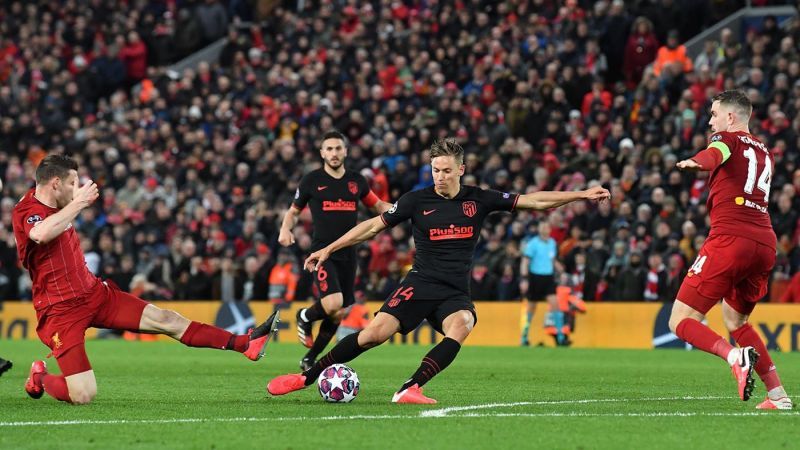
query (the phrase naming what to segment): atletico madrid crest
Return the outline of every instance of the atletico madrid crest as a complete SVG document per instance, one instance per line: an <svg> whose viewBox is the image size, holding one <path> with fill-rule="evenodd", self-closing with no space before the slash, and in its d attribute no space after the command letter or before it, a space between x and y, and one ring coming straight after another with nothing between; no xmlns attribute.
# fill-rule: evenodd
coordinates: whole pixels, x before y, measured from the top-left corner
<svg viewBox="0 0 800 450"><path fill-rule="evenodd" d="M462 203L462 205L463 211L465 215L469 217L473 217L476 214L477 210L476 203L473 201L466 201Z"/></svg>
<svg viewBox="0 0 800 450"><path fill-rule="evenodd" d="M356 182L352 181L348 182L348 188L350 192L354 195L356 195L358 192L358 187Z"/></svg>

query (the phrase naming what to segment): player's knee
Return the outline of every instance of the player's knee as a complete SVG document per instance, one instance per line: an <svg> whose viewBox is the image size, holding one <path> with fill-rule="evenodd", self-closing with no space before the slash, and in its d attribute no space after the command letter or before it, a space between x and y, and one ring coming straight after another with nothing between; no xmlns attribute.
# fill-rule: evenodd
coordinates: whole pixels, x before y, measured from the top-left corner
<svg viewBox="0 0 800 450"><path fill-rule="evenodd" d="M392 335L385 333L379 326L374 328L368 328L361 331L359 335L358 341L359 345L363 348L371 348L379 345L385 342Z"/></svg>
<svg viewBox="0 0 800 450"><path fill-rule="evenodd" d="M84 405L90 403L95 397L97 392L97 388L82 388L80 389L71 389L69 393L71 401L71 403L78 405Z"/></svg>
<svg viewBox="0 0 800 450"><path fill-rule="evenodd" d="M728 331L734 331L742 327L746 322L745 318L737 317L723 317L723 321Z"/></svg>
<svg viewBox="0 0 800 450"><path fill-rule="evenodd" d="M668 324L669 328L672 333L677 333L677 328L680 323L685 317L683 317L673 313L670 317Z"/></svg>
<svg viewBox="0 0 800 450"><path fill-rule="evenodd" d="M456 328L467 333L468 334L473 329L475 322L474 318L472 313L466 311L462 311L456 319L454 324Z"/></svg>
<svg viewBox="0 0 800 450"><path fill-rule="evenodd" d="M447 325L445 331L446 336L459 342L462 344L471 332L475 323L474 318L471 313L465 311L453 318Z"/></svg>

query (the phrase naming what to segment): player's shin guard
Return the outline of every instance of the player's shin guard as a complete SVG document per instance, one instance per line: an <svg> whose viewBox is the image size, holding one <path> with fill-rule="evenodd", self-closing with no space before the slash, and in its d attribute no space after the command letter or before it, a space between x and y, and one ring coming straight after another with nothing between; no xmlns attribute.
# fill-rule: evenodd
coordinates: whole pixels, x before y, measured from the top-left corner
<svg viewBox="0 0 800 450"><path fill-rule="evenodd" d="M49 395L57 400L67 402L71 402L71 400L65 378L63 375L54 375L46 374L41 377L41 382L45 392Z"/></svg>
<svg viewBox="0 0 800 450"><path fill-rule="evenodd" d="M424 357L420 366L412 376L397 392L401 392L415 384L421 387L431 379L446 368L453 361L460 350L461 346L456 340L446 337L438 344Z"/></svg>
<svg viewBox="0 0 800 450"><path fill-rule="evenodd" d="M741 347L752 346L759 355L755 368L756 372L764 383L768 391L781 386L781 382L772 360L762 340L749 323L745 323L743 326L731 332L731 335Z"/></svg>
<svg viewBox="0 0 800 450"><path fill-rule="evenodd" d="M313 345L306 355L307 358L315 359L325 348L335 335L340 324L328 317L321 322L318 333Z"/></svg>
<svg viewBox="0 0 800 450"><path fill-rule="evenodd" d="M718 356L724 360L728 361L728 355L735 348L724 339L709 328L693 318L686 318L681 321L676 328L676 335L681 339L699 349Z"/></svg>
<svg viewBox="0 0 800 450"><path fill-rule="evenodd" d="M192 321L180 338L180 342L191 347L200 347L222 349L228 349L243 352L247 347L248 336L244 334L242 339L237 339L238 336L220 328L206 324Z"/></svg>
<svg viewBox="0 0 800 450"><path fill-rule="evenodd" d="M306 378L305 382L306 386L313 384L317 379L324 369L334 364L339 364L348 362L354 359L367 350L361 347L358 343L358 338L360 332L350 335L339 341L335 347L328 353L317 361L311 368L303 373Z"/></svg>

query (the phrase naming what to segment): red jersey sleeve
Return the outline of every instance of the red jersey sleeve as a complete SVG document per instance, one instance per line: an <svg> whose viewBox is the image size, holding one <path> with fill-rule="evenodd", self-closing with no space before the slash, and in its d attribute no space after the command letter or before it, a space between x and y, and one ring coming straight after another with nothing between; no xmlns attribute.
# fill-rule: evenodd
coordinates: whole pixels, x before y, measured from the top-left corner
<svg viewBox="0 0 800 450"><path fill-rule="evenodd" d="M40 205L32 203L26 207L28 208L21 209L18 213L19 224L25 237L29 238L31 229L46 218L49 213L48 209Z"/></svg>

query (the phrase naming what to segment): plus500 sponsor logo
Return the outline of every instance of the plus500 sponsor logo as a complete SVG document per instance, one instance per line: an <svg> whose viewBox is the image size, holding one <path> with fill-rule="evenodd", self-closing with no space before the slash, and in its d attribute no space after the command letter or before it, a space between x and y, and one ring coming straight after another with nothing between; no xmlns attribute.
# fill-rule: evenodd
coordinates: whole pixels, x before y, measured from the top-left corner
<svg viewBox="0 0 800 450"><path fill-rule="evenodd" d="M429 232L429 237L431 241L457 239L468 239L473 237L473 226L456 226L452 225L448 228L432 228Z"/></svg>

